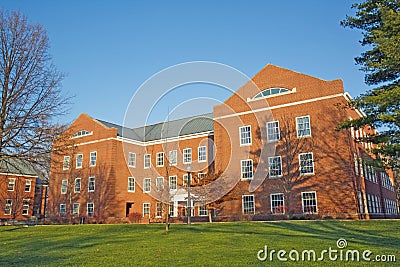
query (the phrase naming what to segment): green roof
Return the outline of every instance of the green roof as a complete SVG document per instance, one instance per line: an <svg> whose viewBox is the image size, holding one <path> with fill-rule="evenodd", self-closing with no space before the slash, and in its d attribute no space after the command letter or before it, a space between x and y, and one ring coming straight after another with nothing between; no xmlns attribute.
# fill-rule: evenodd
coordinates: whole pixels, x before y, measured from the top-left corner
<svg viewBox="0 0 400 267"><path fill-rule="evenodd" d="M179 119L171 121L158 123L156 124L144 126L136 128L129 128L125 127L115 124L100 120L96 120L104 125L109 128L116 128L118 136L130 139L144 142L147 141L151 141L187 135L200 133L209 132L214 130L213 117L213 113L209 113L201 115Z"/></svg>

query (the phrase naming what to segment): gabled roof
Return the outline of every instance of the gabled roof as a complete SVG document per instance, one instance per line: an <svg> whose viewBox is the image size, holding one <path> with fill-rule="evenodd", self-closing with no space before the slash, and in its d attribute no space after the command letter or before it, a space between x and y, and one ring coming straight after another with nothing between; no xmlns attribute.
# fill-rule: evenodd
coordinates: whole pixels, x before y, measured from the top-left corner
<svg viewBox="0 0 400 267"><path fill-rule="evenodd" d="M146 141L151 141L187 135L199 133L212 131L214 130L213 119L213 113L209 113L200 115L184 118L167 122L163 122L155 124L149 125L144 126L136 128L129 128L119 125L101 120L96 120L105 126L109 128L116 128L118 136L133 140L145 142Z"/></svg>
<svg viewBox="0 0 400 267"><path fill-rule="evenodd" d="M10 159L0 160L0 173L8 173L10 174L21 175L38 176L38 173L31 164L25 161L19 159L13 158Z"/></svg>

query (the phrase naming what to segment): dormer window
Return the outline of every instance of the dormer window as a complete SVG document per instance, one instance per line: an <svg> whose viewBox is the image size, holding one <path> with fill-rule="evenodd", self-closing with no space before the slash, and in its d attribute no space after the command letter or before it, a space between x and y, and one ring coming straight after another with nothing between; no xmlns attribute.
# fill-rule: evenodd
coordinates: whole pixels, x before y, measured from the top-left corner
<svg viewBox="0 0 400 267"><path fill-rule="evenodd" d="M90 135L93 133L86 130L81 130L79 131L72 136L75 137L80 137L88 135Z"/></svg>
<svg viewBox="0 0 400 267"><path fill-rule="evenodd" d="M285 88L268 88L258 93L252 98L248 98L247 101L252 101L264 98L266 98L280 95L293 93L296 92L296 88L293 88L292 90Z"/></svg>

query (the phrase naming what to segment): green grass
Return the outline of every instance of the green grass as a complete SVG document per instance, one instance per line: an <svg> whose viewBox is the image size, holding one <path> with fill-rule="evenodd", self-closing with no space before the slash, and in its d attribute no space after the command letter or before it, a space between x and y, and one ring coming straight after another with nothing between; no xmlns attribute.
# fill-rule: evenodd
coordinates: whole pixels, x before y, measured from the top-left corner
<svg viewBox="0 0 400 267"><path fill-rule="evenodd" d="M300 251L313 248L318 254L324 249L337 249L336 242L339 238L346 238L348 245L345 249L370 250L374 253L372 259L378 254L394 254L400 262L400 221L390 220L376 220L372 221L309 221L255 222L207 224L195 224L190 227L186 225L171 225L170 233L166 234L163 225L78 225L22 227L0 227L0 266L189 266L269 266L273 265L292 266L317 266L322 262L279 262L275 256L273 262L268 261L262 262L257 259L257 252L267 245L269 249L289 251L293 249ZM374 266L379 265L375 262L346 262L330 261L327 254L323 265ZM384 262L379 264L385 266Z"/></svg>

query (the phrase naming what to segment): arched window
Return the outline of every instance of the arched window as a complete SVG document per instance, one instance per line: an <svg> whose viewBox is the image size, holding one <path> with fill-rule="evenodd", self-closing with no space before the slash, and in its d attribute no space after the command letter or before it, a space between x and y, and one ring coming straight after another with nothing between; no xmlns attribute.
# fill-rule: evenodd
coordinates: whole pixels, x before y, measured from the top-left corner
<svg viewBox="0 0 400 267"><path fill-rule="evenodd" d="M85 130L81 130L79 131L76 133L75 133L73 137L79 137L91 134L89 131Z"/></svg>
<svg viewBox="0 0 400 267"><path fill-rule="evenodd" d="M255 99L259 98L266 97L273 95L280 94L284 93L291 92L291 90L284 88L270 88L265 90L264 90L256 95L254 98Z"/></svg>

